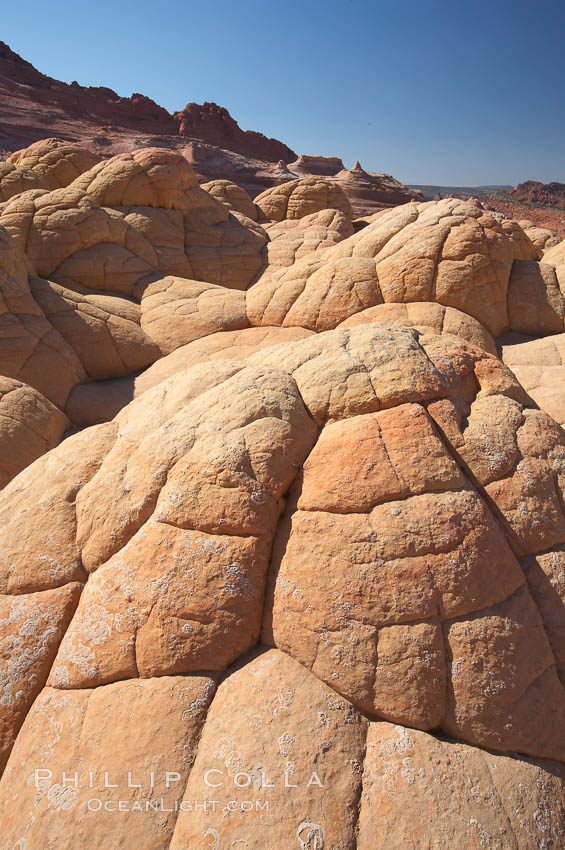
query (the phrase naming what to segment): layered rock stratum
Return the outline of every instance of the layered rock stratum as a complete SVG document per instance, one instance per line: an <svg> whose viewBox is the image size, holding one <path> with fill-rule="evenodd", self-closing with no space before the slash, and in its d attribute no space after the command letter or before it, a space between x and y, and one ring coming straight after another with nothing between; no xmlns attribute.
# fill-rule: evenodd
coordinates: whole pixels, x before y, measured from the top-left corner
<svg viewBox="0 0 565 850"><path fill-rule="evenodd" d="M565 208L565 184L557 182L553 182L546 184L536 181L527 181L518 185L508 193L509 197L515 200L523 202L537 205L558 207Z"/></svg>
<svg viewBox="0 0 565 850"><path fill-rule="evenodd" d="M565 403L558 392L565 348L565 244L548 248L516 223L458 199L403 204L356 221L348 196L331 175L312 174L269 188L256 200L227 178L201 185L186 156L154 146L101 159L77 143L38 141L2 165L0 216L0 823L1 850L53 850L65 847L183 850L190 848L389 850L394 847L555 849L565 845Z"/></svg>
<svg viewBox="0 0 565 850"><path fill-rule="evenodd" d="M327 176L345 191L358 216L417 199L423 199L419 191L410 189L389 175L364 172L357 163L349 172L339 157L299 156L286 144L255 131L241 129L228 110L214 103L189 103L182 109L172 114L149 98L138 93L123 98L107 87L80 85L77 81L67 84L41 73L4 43L0 41L0 151L10 154L52 137L56 140L79 144L98 159L156 145L183 153L194 167L199 182L234 181L253 197L268 188L306 176ZM1 171L0 203L16 190L22 192L22 179L27 188L44 188L43 184L31 185L28 180L39 180L19 172L8 181ZM26 157L33 160L34 152Z"/></svg>

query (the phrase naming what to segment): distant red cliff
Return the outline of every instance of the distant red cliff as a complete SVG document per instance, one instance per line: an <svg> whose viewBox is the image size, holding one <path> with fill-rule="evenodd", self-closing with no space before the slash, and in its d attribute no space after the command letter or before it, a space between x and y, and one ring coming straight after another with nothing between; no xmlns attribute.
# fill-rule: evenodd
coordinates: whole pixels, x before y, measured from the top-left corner
<svg viewBox="0 0 565 850"><path fill-rule="evenodd" d="M519 202L533 204L538 206L565 207L565 184L557 182L553 182L546 184L535 181L528 181L519 184L513 189L507 193L508 197Z"/></svg>
<svg viewBox="0 0 565 850"><path fill-rule="evenodd" d="M179 136L204 142L262 159L289 162L296 159L296 153L283 143L257 132L242 130L226 109L213 103L196 104L188 103L183 110L173 115L146 96L136 93L129 97L121 97L112 89L104 87L85 87L76 82L69 84L58 81L41 73L4 43L0 41L0 146L8 151L15 150L42 138L57 137L78 141L98 138L129 130L160 136Z"/></svg>
<svg viewBox="0 0 565 850"><path fill-rule="evenodd" d="M42 139L55 138L77 142L103 158L149 146L167 147L183 153L190 161L202 182L218 178L230 179L242 186L253 196L271 186L302 177L316 175L339 182L349 198L357 215L365 215L381 209L421 198L421 193L409 189L388 175L365 172L358 164L348 171L340 158L297 154L284 143L251 130L242 130L227 109L209 101L202 104L189 103L180 111L172 114L148 97L138 92L124 98L108 87L82 86L78 82L64 83L44 74L0 41L0 154L7 155Z"/></svg>
<svg viewBox="0 0 565 850"><path fill-rule="evenodd" d="M188 103L183 110L174 114L174 118L178 123L178 134L241 153L272 161L282 160L286 162L292 161L297 156L288 146L281 142L254 131L242 131L227 109L206 101L204 104Z"/></svg>

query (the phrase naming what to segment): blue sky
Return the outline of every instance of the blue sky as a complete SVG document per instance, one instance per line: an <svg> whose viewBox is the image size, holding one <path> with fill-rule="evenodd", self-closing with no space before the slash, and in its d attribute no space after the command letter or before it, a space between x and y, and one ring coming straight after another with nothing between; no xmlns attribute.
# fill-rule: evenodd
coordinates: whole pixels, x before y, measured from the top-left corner
<svg viewBox="0 0 565 850"><path fill-rule="evenodd" d="M43 72L68 82L109 86L125 96L139 90L173 112L189 102L215 101L228 109L241 126L279 138L299 153L340 155L349 166L358 158L366 169L390 173L405 182L460 185L516 183L528 179L565 181L565 0L458 0L391 2L387 0L219 0L161 0L100 0L71 4L66 0L36 1L4 4L0 37Z"/></svg>

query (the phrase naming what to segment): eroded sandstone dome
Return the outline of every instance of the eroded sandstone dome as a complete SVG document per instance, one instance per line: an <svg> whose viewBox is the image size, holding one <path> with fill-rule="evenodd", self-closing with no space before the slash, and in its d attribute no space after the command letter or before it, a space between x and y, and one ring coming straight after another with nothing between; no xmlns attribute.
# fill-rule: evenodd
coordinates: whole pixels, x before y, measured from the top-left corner
<svg viewBox="0 0 565 850"><path fill-rule="evenodd" d="M77 177L94 166L99 162L99 157L80 145L63 141L55 138L47 138L34 143L27 148L18 151L10 156L8 161L22 168L28 168L34 171L46 184L49 189L55 189L67 186Z"/></svg>
<svg viewBox="0 0 565 850"><path fill-rule="evenodd" d="M183 850L188 847L388 849L392 847L557 848L565 843L565 438L559 404L542 391L544 369L560 369L565 316L559 252L541 253L518 223L502 224L475 205L455 200L408 204L378 215L358 233L333 184L309 177L264 193L261 226L237 207L246 198L230 185L200 187L186 159L163 149L145 149L92 165L61 188L23 188L0 207L0 647L0 835L3 849L72 846ZM52 164L70 153L52 145L47 156ZM14 165L42 160L33 150Z"/></svg>

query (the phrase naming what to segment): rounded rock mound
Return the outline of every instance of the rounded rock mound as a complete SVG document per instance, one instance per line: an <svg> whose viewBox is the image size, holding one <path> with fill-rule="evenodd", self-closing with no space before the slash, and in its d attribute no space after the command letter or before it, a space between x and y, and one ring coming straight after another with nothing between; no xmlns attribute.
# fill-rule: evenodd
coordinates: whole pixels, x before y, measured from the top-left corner
<svg viewBox="0 0 565 850"><path fill-rule="evenodd" d="M35 600L72 591L72 617L67 596L55 602L70 622L33 663L41 689L22 727L22 710L5 703L4 750L13 749L2 786L27 804L29 767L37 761L48 710L55 710L63 730L46 763L51 773L89 762L100 728L95 706L105 704L104 723L121 736L130 717L153 717L161 705L174 706L181 687L190 727L182 732L168 713L161 717L166 736L142 735L143 757L177 761L180 743L203 737L194 761L183 767L186 799L197 799L206 771L236 761L242 771L259 762L271 773L292 761L294 777L313 766L325 793L313 782L295 804L281 801L273 821L257 819L255 847L265 846L265 822L283 836L325 836L352 845L362 778L358 846L368 846L375 823L381 823L381 789L397 782L381 760L392 743L419 773L431 757L443 777L452 754L476 771L476 787L514 799L513 782L544 780L539 799L559 813L564 803L558 782L565 760L565 663L559 577L565 555L565 433L544 413L534 408L511 372L495 356L450 335L424 334L402 325L378 323L314 334L250 353L246 360L212 360L171 375L135 399L110 423L84 430L27 468L0 493L0 510L9 520L1 529L0 589L8 606L15 595ZM183 847L211 829L233 843L241 839L240 823L213 815L164 821L164 846ZM447 818L436 828L441 835L461 837L477 804L472 795ZM22 820L9 806L4 816L5 834L31 840L40 833L37 819ZM141 840L132 814L124 819L123 847L149 847L153 832ZM139 732L121 739L121 763L140 764ZM61 813L72 836L83 834L86 812ZM503 837L509 829L484 799L484 813ZM118 771L110 732L106 731L104 761ZM33 525L39 482L47 507ZM58 828L48 810L41 819L42 835ZM497 757L504 770L493 780L488 767ZM548 815L548 828L559 834L559 821ZM113 827L96 820L100 834ZM7 694L19 686L8 677ZM444 744L438 734L457 740Z"/></svg>
<svg viewBox="0 0 565 850"><path fill-rule="evenodd" d="M296 325L319 331L332 329L355 313L382 303L434 302L463 311L475 318L495 337L508 329L506 294L513 261L512 242L497 220L468 203L448 198L444 201L419 204L411 203L389 210L357 233L316 255L309 254L296 262L281 275L268 268L248 291L248 312L251 323L259 325Z"/></svg>
<svg viewBox="0 0 565 850"><path fill-rule="evenodd" d="M37 190L13 197L1 210L0 221L27 255L38 275L72 289L102 290L130 296L149 277L157 272L224 285L236 289L246 289L263 266L262 250L268 238L260 226L238 213L233 213L198 186L196 175L184 157L177 153L159 148L147 148L130 154L121 154L99 163L76 179L68 187L49 192Z"/></svg>
<svg viewBox="0 0 565 850"><path fill-rule="evenodd" d="M230 209L239 212L254 221L257 221L257 210L251 198L244 189L232 181L217 179L201 184L201 188L207 192Z"/></svg>
<svg viewBox="0 0 565 850"><path fill-rule="evenodd" d="M265 219L273 221L282 221L286 219L300 219L307 215L326 209L337 210L352 218L352 211L350 202L340 186L334 181L320 177L306 177L290 181L278 186L267 189L255 198L255 203L263 215Z"/></svg>
<svg viewBox="0 0 565 850"><path fill-rule="evenodd" d="M247 199L229 180L206 192L185 158L172 151L148 148L94 164L61 188L38 186L12 194L0 212L0 468L0 772L0 845L20 850L69 845L148 850L184 850L188 847L383 850L396 846L548 848L565 845L565 439L559 395L547 389L561 379L565 312L562 264L535 260L541 252L518 227L458 199L388 209L356 229L331 180L299 180L263 194L273 214L263 228L234 205ZM558 335L535 341L499 336L509 331ZM44 145L54 157L61 143Z"/></svg>
<svg viewBox="0 0 565 850"><path fill-rule="evenodd" d="M42 176L32 169L25 166L18 166L8 162L0 163L0 203L3 203L12 197L26 191L37 189L41 189L46 190L48 187Z"/></svg>
<svg viewBox="0 0 565 850"><path fill-rule="evenodd" d="M33 170L45 183L50 190L66 187L81 174L91 168L100 161L99 157L80 145L67 142L53 138L49 138L34 143L27 148L18 151L10 156L8 161L20 167L26 167Z"/></svg>

